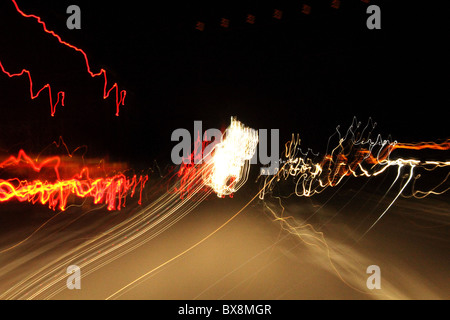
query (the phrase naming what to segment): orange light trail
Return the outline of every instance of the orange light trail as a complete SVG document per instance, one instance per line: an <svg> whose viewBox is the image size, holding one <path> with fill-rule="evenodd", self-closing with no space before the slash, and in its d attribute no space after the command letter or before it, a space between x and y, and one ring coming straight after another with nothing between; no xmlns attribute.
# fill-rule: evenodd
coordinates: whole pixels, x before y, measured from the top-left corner
<svg viewBox="0 0 450 320"><path fill-rule="evenodd" d="M41 173L44 169L50 168L56 174L56 180L51 182L47 180L37 179L31 181L15 178L4 180L0 178L0 203L10 201L15 199L21 202L27 201L34 204L38 202L54 210L58 207L61 210L65 210L70 196L74 196L80 198L93 198L94 204L99 204L103 203L107 205L108 210L119 210L125 206L127 195L134 196L138 187L140 188L140 193L139 204L141 204L142 192L146 182L148 181L148 176L140 176L134 175L130 178L126 177L122 172L106 178L102 177L92 178L90 172L93 170L86 166L77 173L68 179L62 179L60 171L61 166L65 168L66 163L62 162L60 157L56 156L47 158L43 161L37 162L30 157L21 149L17 157L12 156L0 163L0 169L7 169L11 171L29 169L37 173Z"/></svg>
<svg viewBox="0 0 450 320"><path fill-rule="evenodd" d="M291 140L285 144L284 158L281 163L285 163L277 174L277 178L270 183L265 185L265 190L259 197L263 198L265 193L270 192L278 181L286 180L290 177L295 178L295 195L300 196L311 196L322 191L328 187L336 187L346 176L362 177L360 176L370 177L379 175L392 166L397 166L400 170L403 166L428 168L429 171L439 167L450 167L450 161L420 161L416 159L393 158L392 155L395 150L413 150L418 151L427 149L443 151L450 150L450 139L440 143L431 142L409 143L401 143L382 140L379 135L375 141L361 138L357 141L353 133L349 137L350 129L345 137L339 137L339 143L331 152L324 155L320 161L315 162L310 158L300 154L299 149L300 141L299 137L293 135ZM423 195L429 193L420 191Z"/></svg>
<svg viewBox="0 0 450 320"><path fill-rule="evenodd" d="M19 7L16 0L11 0L13 3L17 12L24 17L36 19L38 23L42 25L44 31L56 38L58 42L82 54L83 58L84 58L87 70L91 77L103 76L104 80L103 93L103 99L108 98L113 90L115 90L116 116L119 116L119 107L124 105L126 94L126 90L119 90L117 83L114 83L112 87L108 89L108 83L106 70L102 68L98 73L93 72L91 69L88 58L85 52L81 49L65 41L57 34L55 32L48 29L44 21L38 16L24 13ZM18 73L11 73L6 70L2 62L0 60L0 70L10 78L23 76L24 74L28 75L31 100L38 97L43 90L48 89L50 107L51 109L51 116L54 116L56 109L59 104L64 105L65 92L61 91L57 92L57 99L55 103L53 102L51 85L48 83L35 93L33 91L33 83L31 73L29 70L25 69Z"/></svg>

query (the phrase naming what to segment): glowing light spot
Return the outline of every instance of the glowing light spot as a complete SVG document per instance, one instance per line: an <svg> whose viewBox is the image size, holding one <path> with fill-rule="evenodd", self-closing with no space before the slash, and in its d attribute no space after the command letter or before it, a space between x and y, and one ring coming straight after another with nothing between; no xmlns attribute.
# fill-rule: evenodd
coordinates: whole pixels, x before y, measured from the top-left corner
<svg viewBox="0 0 450 320"><path fill-rule="evenodd" d="M227 195L231 195L239 189L247 180L249 169L249 163L255 152L258 142L258 134L256 130L246 127L240 122L234 118L231 118L231 124L226 130L223 136L222 142L217 144L214 148L211 156L207 165L206 173L203 178L206 185L212 188L219 198Z"/></svg>

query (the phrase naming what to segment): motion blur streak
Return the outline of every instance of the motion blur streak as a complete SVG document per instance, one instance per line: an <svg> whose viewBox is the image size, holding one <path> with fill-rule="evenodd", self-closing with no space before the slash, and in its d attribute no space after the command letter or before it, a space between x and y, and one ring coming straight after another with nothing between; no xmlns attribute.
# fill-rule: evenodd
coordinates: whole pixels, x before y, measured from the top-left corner
<svg viewBox="0 0 450 320"><path fill-rule="evenodd" d="M165 193L149 205L139 211L131 218L113 227L105 233L100 235L59 257L52 262L44 266L0 295L0 299L48 299L66 288L66 277L65 268L70 264L75 264L83 270L82 277L86 276L156 237L182 218L192 210L211 193L198 192L203 186L199 185L189 197L181 199L176 192ZM171 190L180 186L178 180Z"/></svg>
<svg viewBox="0 0 450 320"><path fill-rule="evenodd" d="M102 69L96 73L92 71L86 53L81 49L67 42L62 40L60 36L53 31L48 29L44 21L38 16L24 13L19 7L16 0L11 0L16 9L19 14L26 18L31 18L36 19L38 23L42 25L44 31L56 38L58 42L82 54L86 64L87 72L93 77L103 76L104 80L103 93L104 100L110 96L111 91L115 90L116 94L115 100L116 106L116 116L119 116L119 107L124 105L126 95L126 91L124 90L119 91L117 83L114 83L112 87L108 89L108 84L106 70ZM64 106L64 101L65 93L61 91L57 93L57 101L53 104L51 87L48 83L35 93L33 91L33 83L30 71L25 69L18 73L11 73L6 70L2 62L0 60L0 69L9 77L19 77L25 74L28 76L30 87L30 93L31 99L37 98L44 89L47 89L49 94L49 99L51 111L51 116L54 116L57 107L60 101L62 106Z"/></svg>
<svg viewBox="0 0 450 320"><path fill-rule="evenodd" d="M215 153L213 149L203 163L194 166L196 170L191 170L189 174L179 177L168 190L145 208L141 209L129 219L115 226L108 231L86 242L39 269L1 294L0 299L49 299L66 288L66 276L65 269L68 264L75 264L83 270L82 278L128 253L147 242L153 239L166 230L190 212L211 194L214 190L207 186L207 182L214 180L209 178L214 172L214 166L223 162L216 157L225 156L222 152ZM244 141L247 148L245 152L234 150L234 154L240 155L235 160L242 165L249 161L253 155L256 145L254 132L244 128L242 124L233 119L230 129L223 140L223 145L215 145L221 148L230 148L230 137L237 140L236 133L241 135L239 140ZM234 171L237 167L231 167L232 171L224 173L225 175L235 177L236 182L230 186L226 180L219 190L235 191L245 182L248 171L248 166L238 172ZM181 197L180 194L184 189L187 184L191 190ZM235 142L231 145L239 148L243 146Z"/></svg>
<svg viewBox="0 0 450 320"><path fill-rule="evenodd" d="M61 210L65 210L69 196L74 195L80 198L85 198L89 197L93 198L95 204L99 204L103 203L107 204L108 210L119 210L125 205L126 197L130 193L133 198L137 187L140 187L140 198L139 203L141 203L142 191L149 176L141 176L138 178L135 174L132 178L128 178L122 173L116 174L111 177L101 178L90 178L90 168L85 166L81 170L69 179L61 179L60 167L64 168L65 163L57 156L51 157L39 162L33 160L21 149L17 157L12 156L6 160L0 163L0 168L10 174L14 174L17 170L21 173L29 169L34 172L40 173L49 167L56 177L56 181L52 182L48 182L48 177L44 179L42 178L31 181L23 180L16 177L6 180L0 179L0 203L13 200L17 200L21 202L26 201L33 203L39 202L44 205L47 204L53 211L57 207Z"/></svg>

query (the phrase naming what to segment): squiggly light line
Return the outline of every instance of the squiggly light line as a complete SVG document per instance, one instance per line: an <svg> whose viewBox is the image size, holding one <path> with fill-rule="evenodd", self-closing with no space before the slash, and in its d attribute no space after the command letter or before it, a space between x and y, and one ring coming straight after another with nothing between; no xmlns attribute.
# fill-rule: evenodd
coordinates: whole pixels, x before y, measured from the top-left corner
<svg viewBox="0 0 450 320"><path fill-rule="evenodd" d="M350 176L359 177L363 176L368 177L376 176L382 173L391 166L398 166L423 167L430 171L436 168L450 166L450 161L421 161L413 158L409 159L400 158L391 159L392 153L396 150L404 149L413 150L422 150L426 149L437 150L450 150L450 139L440 143L431 142L411 143L399 143L395 141L384 140L378 135L375 141L360 136L357 140L353 131L354 123L343 138L339 133L339 141L337 146L316 162L299 152L300 139L298 135L291 138L285 145L282 162L284 164L277 174L277 179L267 186L265 191L261 195L262 199L265 193L270 192L278 181L293 177L295 181L295 195L300 196L311 196L317 193L321 193L325 188L337 186L345 177Z"/></svg>
<svg viewBox="0 0 450 320"><path fill-rule="evenodd" d="M86 65L87 71L93 78L103 75L104 79L103 94L103 99L109 98L111 91L115 90L116 94L115 100L116 106L116 116L119 116L119 108L124 105L126 94L125 90L119 90L117 83L114 83L112 87L108 89L108 83L106 70L102 68L99 72L95 73L91 69L88 58L85 52L81 49L65 41L57 34L55 32L48 29L44 21L39 16L24 13L19 7L16 0L11 0L13 3L17 12L24 17L36 19L38 23L42 25L44 31L56 38L58 42L82 54ZM25 74L28 75L31 100L37 98L43 90L47 89L49 94L49 99L51 111L51 116L54 116L57 107L60 102L63 107L64 105L65 92L61 91L57 92L57 101L53 104L51 85L48 83L35 93L33 91L33 83L30 71L26 69L22 69L22 71L18 73L12 73L7 71L0 60L0 68L4 74L5 74L9 77L19 77Z"/></svg>

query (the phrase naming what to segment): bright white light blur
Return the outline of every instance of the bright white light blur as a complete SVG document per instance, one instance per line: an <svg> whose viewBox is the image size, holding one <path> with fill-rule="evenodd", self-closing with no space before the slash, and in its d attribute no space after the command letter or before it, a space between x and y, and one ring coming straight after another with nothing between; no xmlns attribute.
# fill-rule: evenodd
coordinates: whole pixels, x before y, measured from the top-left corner
<svg viewBox="0 0 450 320"><path fill-rule="evenodd" d="M258 133L256 130L246 127L232 116L230 125L226 130L223 136L222 141L215 146L212 152L212 156L207 164L208 168L203 177L205 183L215 191L218 197L229 195L237 191L247 180L250 167L250 161L254 154L258 143Z"/></svg>

